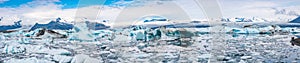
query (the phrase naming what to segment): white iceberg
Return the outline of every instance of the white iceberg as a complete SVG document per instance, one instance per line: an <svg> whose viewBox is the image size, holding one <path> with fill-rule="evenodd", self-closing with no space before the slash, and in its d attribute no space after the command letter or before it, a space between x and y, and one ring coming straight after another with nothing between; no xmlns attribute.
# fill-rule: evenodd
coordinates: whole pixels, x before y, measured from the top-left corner
<svg viewBox="0 0 300 63"><path fill-rule="evenodd" d="M87 26L87 24L85 23L76 23L74 29L72 30L75 30L75 33L71 34L69 38L69 40L73 40L86 41L94 41L96 38L92 33Z"/></svg>
<svg viewBox="0 0 300 63"><path fill-rule="evenodd" d="M23 53L27 52L25 53L44 53L52 55L67 55L71 54L71 52L67 50L61 49L50 49L45 47L41 45L35 46L23 44L15 43L8 43L10 44L6 44L4 48L1 50L3 50L2 53L9 54Z"/></svg>
<svg viewBox="0 0 300 63"><path fill-rule="evenodd" d="M21 59L13 59L15 58L11 59L3 62L6 63L54 63L56 62L52 62L48 60L42 59L33 58Z"/></svg>
<svg viewBox="0 0 300 63"><path fill-rule="evenodd" d="M20 46L13 46L5 45L5 47L3 49L2 53L9 54L23 53L25 53L26 49L24 47Z"/></svg>
<svg viewBox="0 0 300 63"><path fill-rule="evenodd" d="M67 63L72 62L70 61L74 58L68 56L56 55L53 56L53 60L54 60L60 63Z"/></svg>
<svg viewBox="0 0 300 63"><path fill-rule="evenodd" d="M80 54L78 55L77 55L72 59L71 63L101 63L104 62L100 60L102 59L98 59L92 58L86 55Z"/></svg>
<svg viewBox="0 0 300 63"><path fill-rule="evenodd" d="M18 42L22 44L28 44L32 43L30 38L18 38Z"/></svg>

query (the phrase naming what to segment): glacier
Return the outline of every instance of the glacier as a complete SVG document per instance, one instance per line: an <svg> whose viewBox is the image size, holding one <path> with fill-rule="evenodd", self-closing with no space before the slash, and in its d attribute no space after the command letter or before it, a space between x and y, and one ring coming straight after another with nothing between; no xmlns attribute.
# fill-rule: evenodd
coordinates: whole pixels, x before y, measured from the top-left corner
<svg viewBox="0 0 300 63"><path fill-rule="evenodd" d="M140 23L147 22L149 24L137 25L131 25L127 27L119 28L107 28L110 26L104 26L98 29L94 28L90 28L86 21L75 23L71 29L65 30L57 29L39 28L29 31L31 29L20 29L10 32L0 32L0 63L18 63L22 62L29 63L130 63L134 62L147 63L147 62L154 63L193 63L228 62L236 63L241 62L264 62L268 63L285 62L289 63L294 62L299 62L300 56L298 53L300 50L298 45L292 46L291 37L297 37L300 30L297 26L297 23L275 23L271 24L261 23L243 23L239 22L235 23L223 23L219 25L201 23L178 23L154 25L152 24L158 21L162 22L169 20L162 18L158 18L154 19L149 19ZM96 22L88 22L92 24ZM97 25L96 23L91 26Z"/></svg>

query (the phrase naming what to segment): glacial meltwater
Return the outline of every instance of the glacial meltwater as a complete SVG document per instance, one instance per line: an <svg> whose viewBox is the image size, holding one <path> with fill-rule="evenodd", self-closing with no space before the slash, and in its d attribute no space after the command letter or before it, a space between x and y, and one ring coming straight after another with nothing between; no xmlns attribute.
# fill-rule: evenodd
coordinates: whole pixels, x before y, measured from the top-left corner
<svg viewBox="0 0 300 63"><path fill-rule="evenodd" d="M239 62L244 63L256 63L260 62L269 63L288 62L286 63L296 62L300 62L300 45L291 42L292 38L297 36L290 34L219 34L215 34L199 34L188 39L188 41L180 41L184 39L174 39L171 37L163 38L163 40L141 41L134 41L129 39L128 40L129 36L121 35L116 35L116 39L112 40L107 40L105 39L91 42L77 41L71 41L67 39L49 39L51 38L34 39L26 37L6 36L3 33L0 38L0 63L58 63L67 63L71 62L73 63L82 62L86 63L90 62L95 63L137 63L135 62L142 63L146 62L155 63L206 63L210 62L215 63L224 62L235 63Z"/></svg>

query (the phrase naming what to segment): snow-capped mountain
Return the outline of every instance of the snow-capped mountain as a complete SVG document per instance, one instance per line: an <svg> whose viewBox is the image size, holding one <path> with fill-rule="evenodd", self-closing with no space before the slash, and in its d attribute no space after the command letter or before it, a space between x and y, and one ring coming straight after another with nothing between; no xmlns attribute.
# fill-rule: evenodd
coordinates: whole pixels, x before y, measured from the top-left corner
<svg viewBox="0 0 300 63"><path fill-rule="evenodd" d="M18 20L20 21L14 22L14 25L4 25L0 26L0 31L5 31L13 29L17 29L22 27L20 23L22 22L22 20Z"/></svg>
<svg viewBox="0 0 300 63"><path fill-rule="evenodd" d="M295 19L289 22L290 23L300 23L300 16Z"/></svg>
<svg viewBox="0 0 300 63"><path fill-rule="evenodd" d="M52 29L65 30L69 30L73 28L75 26L73 25L68 23L60 22L61 18L57 18L55 21L52 21L46 24L42 24L36 23L33 27L32 26L30 30L34 30L40 28L44 28L52 30Z"/></svg>
<svg viewBox="0 0 300 63"><path fill-rule="evenodd" d="M257 17L249 18L244 18L236 17L234 18L221 18L221 21L224 22L269 22L269 21L263 18L255 18Z"/></svg>
<svg viewBox="0 0 300 63"><path fill-rule="evenodd" d="M299 13L298 12L294 10L283 9L271 8L275 10L275 14L279 14L293 16L299 16Z"/></svg>
<svg viewBox="0 0 300 63"><path fill-rule="evenodd" d="M147 17L143 17L137 21L135 21L137 22L132 25L162 25L171 24L171 23L167 18L160 16L145 16Z"/></svg>

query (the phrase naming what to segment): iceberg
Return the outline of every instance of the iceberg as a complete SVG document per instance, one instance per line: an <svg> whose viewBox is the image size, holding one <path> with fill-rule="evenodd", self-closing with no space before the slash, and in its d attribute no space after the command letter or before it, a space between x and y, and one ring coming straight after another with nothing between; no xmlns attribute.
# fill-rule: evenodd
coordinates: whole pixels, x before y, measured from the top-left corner
<svg viewBox="0 0 300 63"><path fill-rule="evenodd" d="M43 52L47 52L45 53L52 55L71 55L73 53L69 51L64 49L51 49Z"/></svg>
<svg viewBox="0 0 300 63"><path fill-rule="evenodd" d="M232 33L241 34L260 34L261 32L259 29L255 28L236 28L232 29L231 33L232 31Z"/></svg>
<svg viewBox="0 0 300 63"><path fill-rule="evenodd" d="M116 37L114 32L109 30L95 30L92 32L94 36L98 39L103 39L114 40Z"/></svg>
<svg viewBox="0 0 300 63"><path fill-rule="evenodd" d="M21 46L15 46L5 45L5 47L3 49L2 53L9 54L23 53L27 52L26 51L26 48L25 48Z"/></svg>
<svg viewBox="0 0 300 63"><path fill-rule="evenodd" d="M133 39L139 41L144 41L159 40L161 38L162 34L162 32L158 29L153 29L155 30L151 29L143 29L145 30L141 30L131 31L130 33L131 39Z"/></svg>
<svg viewBox="0 0 300 63"><path fill-rule="evenodd" d="M175 34L174 35L180 38L192 38L190 37L195 36L194 33L187 30L183 28L179 28L175 31L174 32Z"/></svg>
<svg viewBox="0 0 300 63"><path fill-rule="evenodd" d="M43 38L67 38L67 35L66 34L62 34L53 30L49 30L45 28L40 28L29 32L25 34L24 35L24 36L29 37Z"/></svg>
<svg viewBox="0 0 300 63"><path fill-rule="evenodd" d="M28 44L32 43L30 38L19 38L18 41L20 44Z"/></svg>
<svg viewBox="0 0 300 63"><path fill-rule="evenodd" d="M77 55L72 59L71 63L101 63L104 62L99 59L92 58L86 55L80 54L78 55Z"/></svg>
<svg viewBox="0 0 300 63"><path fill-rule="evenodd" d="M279 27L281 26L274 25L270 25L272 26L260 27L254 27L250 26L250 27L247 26L246 28L245 26L242 28L232 28L232 30L228 30L230 31L226 33L230 33L243 34L271 34L278 33L287 32L291 32L289 31L283 31L284 28Z"/></svg>
<svg viewBox="0 0 300 63"><path fill-rule="evenodd" d="M145 35L146 31L142 30L134 32L135 34L136 32L136 37L135 37L137 41L139 41L146 40L145 36L146 38L146 33Z"/></svg>
<svg viewBox="0 0 300 63"><path fill-rule="evenodd" d="M95 37L92 32L91 32L87 26L87 24L85 23L76 23L76 24L73 30L75 30L75 33L71 34L69 38L69 40L73 40L84 41L94 41L96 39L96 35Z"/></svg>
<svg viewBox="0 0 300 63"><path fill-rule="evenodd" d="M55 63L48 60L42 59L38 59L34 57L33 58L19 59L13 59L15 58L5 61L3 62L5 63Z"/></svg>
<svg viewBox="0 0 300 63"><path fill-rule="evenodd" d="M129 36L121 35L116 35L115 39L117 39L113 41L118 42L130 41L134 41L132 40L136 38L134 38Z"/></svg>
<svg viewBox="0 0 300 63"><path fill-rule="evenodd" d="M26 44L21 44L17 43L13 42L15 43L7 43L2 50L2 53L6 54L10 54L25 53L43 53L51 55L70 55L73 54L69 51L64 49L53 49L47 48L41 45L35 46L30 45Z"/></svg>
<svg viewBox="0 0 300 63"><path fill-rule="evenodd" d="M60 63L67 63L71 62L73 58L68 56L58 55L54 55L53 57L53 61L54 60Z"/></svg>
<svg viewBox="0 0 300 63"><path fill-rule="evenodd" d="M88 28L92 30L98 30L107 29L111 27L109 26L108 26L102 23L92 22L87 21L84 23L86 23Z"/></svg>
<svg viewBox="0 0 300 63"><path fill-rule="evenodd" d="M0 41L6 40L5 36L1 35L0 37Z"/></svg>

